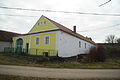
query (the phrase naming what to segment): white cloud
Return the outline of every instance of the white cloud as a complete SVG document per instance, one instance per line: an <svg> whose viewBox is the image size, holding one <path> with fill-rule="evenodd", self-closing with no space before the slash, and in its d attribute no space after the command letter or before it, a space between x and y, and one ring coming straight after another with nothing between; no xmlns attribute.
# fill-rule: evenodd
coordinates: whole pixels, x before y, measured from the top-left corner
<svg viewBox="0 0 120 80"><path fill-rule="evenodd" d="M44 15L62 24L71 29L73 29L73 27L71 26L76 25L77 27L77 31L82 31L87 30L87 32L78 32L81 34L85 36L89 36L93 38L96 42L103 42L106 35L113 34L113 33L118 36L120 36L120 30L119 26L103 29L102 28L109 26L111 26L119 23L120 21L120 17L101 16L86 15L74 14L69 13L69 14L64 13L46 12L37 12L27 11L15 10L1 9L0 7L0 13L3 14L10 14L21 15L25 15L40 16L38 17L13 17L0 15L0 29L8 30L21 33L26 33L30 30L41 15ZM16 7L26 8L31 9L44 9L62 11L73 11L86 12L90 12L95 13L93 12L99 13L103 13L107 14L112 13L120 13L120 0L113 0L107 4L103 6L99 7L99 5L107 1L105 0L2 0L0 3L1 6ZM92 30L95 29L97 30Z"/></svg>

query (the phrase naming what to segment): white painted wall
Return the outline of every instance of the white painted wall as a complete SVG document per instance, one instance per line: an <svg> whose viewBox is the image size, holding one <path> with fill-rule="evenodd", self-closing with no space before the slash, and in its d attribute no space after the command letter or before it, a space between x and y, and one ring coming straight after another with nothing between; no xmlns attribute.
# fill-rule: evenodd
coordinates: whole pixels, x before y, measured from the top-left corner
<svg viewBox="0 0 120 80"><path fill-rule="evenodd" d="M12 42L6 42L0 41L0 52L4 52L4 48L7 47L12 47Z"/></svg>
<svg viewBox="0 0 120 80"><path fill-rule="evenodd" d="M88 53L90 48L94 46L94 45L88 42L84 41L69 34L61 31L58 31L57 36L57 41L56 45L57 43L58 56L62 57L66 57L75 56L75 55ZM81 41L81 47L79 47L79 41ZM86 44L86 49L85 46L85 42Z"/></svg>
<svg viewBox="0 0 120 80"><path fill-rule="evenodd" d="M90 48L93 46L94 46L94 45L90 43L75 37L69 34L62 31L55 31L53 32L49 32L37 34L33 34L33 35L37 35L51 33L56 33L56 50L58 50L58 56L63 57L68 57L75 56L79 54L81 54L88 53ZM81 41L81 47L79 47L79 41ZM16 37L18 38L22 38L22 36L20 37ZM85 42L86 44L86 49L85 46Z"/></svg>

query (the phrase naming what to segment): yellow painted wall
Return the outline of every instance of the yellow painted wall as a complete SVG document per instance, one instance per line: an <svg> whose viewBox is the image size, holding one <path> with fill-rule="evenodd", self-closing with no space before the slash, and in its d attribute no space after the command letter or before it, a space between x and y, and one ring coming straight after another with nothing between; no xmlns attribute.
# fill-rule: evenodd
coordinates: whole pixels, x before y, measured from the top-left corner
<svg viewBox="0 0 120 80"><path fill-rule="evenodd" d="M43 49L55 49L56 45L55 47L56 43L56 33L49 33L47 34L35 35L31 36L31 48L33 48L40 49L38 48ZM44 42L44 40L45 36L49 36L50 40L50 41L49 45L45 45ZM36 41L36 37L39 37L40 39L39 43L40 42L39 46L38 44L37 46L35 42Z"/></svg>
<svg viewBox="0 0 120 80"><path fill-rule="evenodd" d="M31 50L30 53L32 54L36 54L36 49L38 49L37 52L38 54L36 55L40 55L44 53L42 52L50 52L51 53L50 56L57 55L53 53L55 53L54 50L56 50L56 33L47 33L49 34L44 34L31 36L31 42L30 46ZM44 44L45 42L44 38L45 40L45 36L49 36L50 41L48 45ZM36 37L39 37L40 38L39 43L40 41L39 45L36 45Z"/></svg>
<svg viewBox="0 0 120 80"><path fill-rule="evenodd" d="M49 52L49 56L56 56L57 54L56 50L55 52L56 48L56 33L44 33L46 34L41 34L31 35L27 36L29 35L18 37L14 37L13 40L13 46L15 49L16 45L15 47L16 43L16 40L20 38L24 39L23 40L23 47L25 50L26 46L26 43L29 43L30 49L29 50L29 54L34 55L43 55L43 52ZM48 45L44 44L45 42L44 43L45 39L44 41L45 37L45 36L49 36L50 41ZM39 43L41 44L37 45L36 44L36 37L39 37L40 39Z"/></svg>
<svg viewBox="0 0 120 80"><path fill-rule="evenodd" d="M19 37L13 37L13 46L15 49L16 45L16 40L20 38L24 39L23 40L23 48L26 48L26 43L29 43L30 37L28 36L21 36Z"/></svg>
<svg viewBox="0 0 120 80"><path fill-rule="evenodd" d="M23 44L23 48L26 48L26 44L29 43L30 37L31 36L23 36L23 41L24 39Z"/></svg>
<svg viewBox="0 0 120 80"><path fill-rule="evenodd" d="M44 52L50 52L51 53L50 56L53 56L57 54L51 54L53 53L57 53L53 50L56 50L56 33L47 33L45 34L37 34L22 36L18 37L14 37L13 40L13 46L15 49L16 45L16 41L18 38L22 38L23 40L23 48L26 48L26 43L29 43L30 48L29 53L33 55L36 55L36 52L39 53L37 55L42 55L43 53ZM37 32L49 30L57 29L58 28L54 25L47 19L43 16L41 16L41 17L30 31L29 33ZM50 41L49 45L45 45L44 42L44 38L45 36L49 36L50 37ZM36 45L35 40L36 42L36 37L40 37L40 45ZM45 49L47 51L44 51ZM35 50L38 49L40 50ZM42 25L41 23L42 21Z"/></svg>
<svg viewBox="0 0 120 80"><path fill-rule="evenodd" d="M37 21L37 22L34 26L30 31L30 32L28 33L37 32L48 30L56 29L57 27L54 25L43 16ZM43 22L42 23L42 24L39 23ZM44 22L45 22L45 23L44 24Z"/></svg>

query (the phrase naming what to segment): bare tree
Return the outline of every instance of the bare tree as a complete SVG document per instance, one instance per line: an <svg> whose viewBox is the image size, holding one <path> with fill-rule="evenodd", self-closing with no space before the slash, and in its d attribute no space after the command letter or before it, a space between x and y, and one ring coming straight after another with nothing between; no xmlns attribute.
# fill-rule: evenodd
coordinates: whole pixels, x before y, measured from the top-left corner
<svg viewBox="0 0 120 80"><path fill-rule="evenodd" d="M107 43L116 43L116 36L114 35L108 35L105 40Z"/></svg>
<svg viewBox="0 0 120 80"><path fill-rule="evenodd" d="M119 38L116 40L119 45L120 43L120 38Z"/></svg>

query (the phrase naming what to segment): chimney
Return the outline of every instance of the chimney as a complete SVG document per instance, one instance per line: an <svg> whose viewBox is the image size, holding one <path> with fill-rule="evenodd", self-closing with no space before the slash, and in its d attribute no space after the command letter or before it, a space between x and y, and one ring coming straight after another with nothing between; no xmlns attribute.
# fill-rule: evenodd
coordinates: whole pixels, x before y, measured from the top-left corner
<svg viewBox="0 0 120 80"><path fill-rule="evenodd" d="M76 26L73 26L73 32L76 33Z"/></svg>

